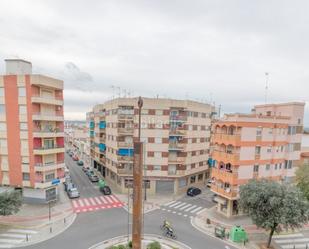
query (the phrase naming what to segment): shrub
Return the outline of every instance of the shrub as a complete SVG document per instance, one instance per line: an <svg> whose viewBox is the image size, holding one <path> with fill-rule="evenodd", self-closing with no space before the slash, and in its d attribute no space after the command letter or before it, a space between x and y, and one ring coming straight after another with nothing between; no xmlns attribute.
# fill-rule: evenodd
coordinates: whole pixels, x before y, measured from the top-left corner
<svg viewBox="0 0 309 249"><path fill-rule="evenodd" d="M155 241L156 242L153 242L149 244L148 243L147 249L161 249L161 246L159 242Z"/></svg>

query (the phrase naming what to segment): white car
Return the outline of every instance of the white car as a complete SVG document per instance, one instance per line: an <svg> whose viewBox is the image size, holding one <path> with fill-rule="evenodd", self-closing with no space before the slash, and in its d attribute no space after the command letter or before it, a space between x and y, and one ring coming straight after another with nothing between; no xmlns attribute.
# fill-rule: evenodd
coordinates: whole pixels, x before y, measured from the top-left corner
<svg viewBox="0 0 309 249"><path fill-rule="evenodd" d="M67 193L70 199L75 198L79 198L80 196L80 194L78 190L76 189L78 188L70 188Z"/></svg>

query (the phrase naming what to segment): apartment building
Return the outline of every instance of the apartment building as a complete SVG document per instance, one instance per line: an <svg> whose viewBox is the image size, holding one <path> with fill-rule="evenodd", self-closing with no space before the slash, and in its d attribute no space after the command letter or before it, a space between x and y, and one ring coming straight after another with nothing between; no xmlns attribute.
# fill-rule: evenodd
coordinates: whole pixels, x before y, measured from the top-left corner
<svg viewBox="0 0 309 249"><path fill-rule="evenodd" d="M143 105L141 119L141 138L144 143L144 183L149 194L177 194L185 191L189 185L201 186L209 176L209 168L208 164L209 154L211 121L214 113L214 107L210 105L193 101L153 98L143 98ZM92 112L86 114L89 125L91 155L93 166L98 169L105 178L122 192L127 192L127 188L132 186L133 151L133 141L138 137L138 98L119 98L94 107Z"/></svg>
<svg viewBox="0 0 309 249"><path fill-rule="evenodd" d="M265 178L279 181L290 182L293 180L295 169L298 165L300 158L302 133L303 131L304 103L294 102L288 103L260 105L255 106L251 114L229 114L214 123L213 128L214 133L212 141L213 148L212 155L212 169L211 176L213 181L211 189L216 195L217 211L229 217L240 213L237 200L239 197L239 186L246 183L251 179L258 179Z"/></svg>
<svg viewBox="0 0 309 249"><path fill-rule="evenodd" d="M3 186L9 186L23 189L23 195L25 202L42 203L57 197L57 185L64 176L64 143L63 120L63 82L46 76L36 74L32 74L32 63L18 59L5 60L6 64L6 74L0 77L0 177L0 184Z"/></svg>

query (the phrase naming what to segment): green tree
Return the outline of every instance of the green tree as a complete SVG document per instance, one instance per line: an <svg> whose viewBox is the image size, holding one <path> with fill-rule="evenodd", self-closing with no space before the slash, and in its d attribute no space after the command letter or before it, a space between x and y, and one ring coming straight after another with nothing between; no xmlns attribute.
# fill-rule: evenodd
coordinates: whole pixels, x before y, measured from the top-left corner
<svg viewBox="0 0 309 249"><path fill-rule="evenodd" d="M300 227L308 221L308 202L303 198L303 194L297 188L276 182L267 180L255 181L257 180L252 180L247 184L240 187L240 198L239 202L240 208L247 212L251 218L253 222L258 227L263 228L269 232L269 238L267 243L267 247L270 247L272 237L275 231L279 233L282 228L296 228Z"/></svg>
<svg viewBox="0 0 309 249"><path fill-rule="evenodd" d="M22 204L21 194L20 191L7 191L0 194L0 215L5 216L13 214L18 212Z"/></svg>
<svg viewBox="0 0 309 249"><path fill-rule="evenodd" d="M147 249L161 249L161 246L159 242L155 241L156 242L153 242L147 245Z"/></svg>
<svg viewBox="0 0 309 249"><path fill-rule="evenodd" d="M308 201L309 199L309 164L304 164L297 169L296 174L296 184L297 186L302 192Z"/></svg>

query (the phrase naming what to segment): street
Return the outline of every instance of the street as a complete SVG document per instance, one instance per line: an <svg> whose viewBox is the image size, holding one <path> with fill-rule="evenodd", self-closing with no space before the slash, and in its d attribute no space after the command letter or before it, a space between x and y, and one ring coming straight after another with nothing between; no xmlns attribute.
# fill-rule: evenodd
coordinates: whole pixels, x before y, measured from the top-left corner
<svg viewBox="0 0 309 249"><path fill-rule="evenodd" d="M79 214L74 223L65 231L59 235L49 240L31 246L25 247L31 249L52 249L56 248L77 249L86 249L97 243L114 237L128 234L128 214L124 208L114 207L111 204L110 207L103 210L93 210ZM223 241L209 236L193 228L191 224L191 216L196 215L201 210L200 205L214 205L211 203L207 202L201 197L189 198L185 197L178 201L175 201L175 205L169 209L179 206L183 214L187 213L192 215L179 215L180 210L169 212L163 208L145 214L145 219L144 223L145 227L144 233L149 234L163 235L160 227L165 219L171 222L177 236L177 240L189 246L193 249L225 249L226 243ZM77 186L81 194L81 198L96 198L103 197L96 185L91 183L80 167L70 157L66 156L66 165L69 167L73 181ZM131 223L129 229L129 233L131 233ZM196 209L197 212L190 213ZM168 204L173 206L173 203ZM184 211L190 209L186 212Z"/></svg>

